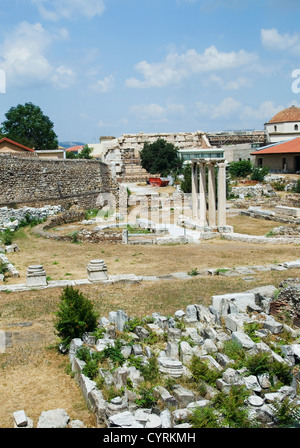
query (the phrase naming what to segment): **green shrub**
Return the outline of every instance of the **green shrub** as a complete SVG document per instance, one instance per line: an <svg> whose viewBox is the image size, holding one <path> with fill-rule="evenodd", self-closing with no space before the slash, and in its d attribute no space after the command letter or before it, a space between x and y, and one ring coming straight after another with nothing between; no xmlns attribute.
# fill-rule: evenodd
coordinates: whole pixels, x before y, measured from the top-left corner
<svg viewBox="0 0 300 448"><path fill-rule="evenodd" d="M245 365L246 367L249 371L251 375L257 375L265 373L269 373L271 361L272 359L270 354L265 352L261 352L247 357L245 361Z"/></svg>
<svg viewBox="0 0 300 448"><path fill-rule="evenodd" d="M251 161L246 160L242 160L237 162L232 162L229 164L228 171L231 177L233 178L237 178L242 177L240 178L246 177L251 174L253 170L253 165L252 167Z"/></svg>
<svg viewBox="0 0 300 448"><path fill-rule="evenodd" d="M300 427L300 410L299 406L291 402L287 396L281 401L276 400L270 405L275 413L276 423L278 427Z"/></svg>
<svg viewBox="0 0 300 448"><path fill-rule="evenodd" d="M138 396L139 396L135 401L135 402L139 407L144 408L151 408L156 405L157 400L156 399L154 395L154 388L149 388L145 386L140 386L138 390Z"/></svg>
<svg viewBox="0 0 300 448"><path fill-rule="evenodd" d="M286 183L281 180L273 182L272 181L271 186L275 189L273 190L280 191L284 191L285 189Z"/></svg>
<svg viewBox="0 0 300 448"><path fill-rule="evenodd" d="M73 338L81 338L84 332L92 332L96 330L98 316L93 308L93 303L82 295L83 294L71 286L67 286L63 291L58 309L55 313L56 317L54 325L58 335L61 339L62 343L68 347Z"/></svg>
<svg viewBox="0 0 300 448"><path fill-rule="evenodd" d="M256 167L257 168L254 168L252 173L251 176L251 180L257 181L259 182L263 182L265 177L269 172L269 168L268 167L264 167L260 168Z"/></svg>
<svg viewBox="0 0 300 448"><path fill-rule="evenodd" d="M13 243L14 237L14 231L13 233L10 229L6 229L0 233L0 239L4 245L11 245Z"/></svg>
<svg viewBox="0 0 300 448"><path fill-rule="evenodd" d="M245 406L244 402L246 398L250 395L250 393L245 386L239 386L233 385L230 389L228 393L222 391L214 397L212 403L215 408L221 413L224 419L224 423L231 428L249 428L254 426L252 422L249 417L248 410Z"/></svg>
<svg viewBox="0 0 300 448"><path fill-rule="evenodd" d="M245 352L243 349L242 345L238 342L231 339L232 340L225 341L224 344L224 350L223 348L224 354L225 354L231 359L233 360L236 367L237 368L242 367L245 357Z"/></svg>
<svg viewBox="0 0 300 448"><path fill-rule="evenodd" d="M7 263L4 262L0 260L0 274L4 275L9 271Z"/></svg>
<svg viewBox="0 0 300 448"><path fill-rule="evenodd" d="M125 358L121 352L122 343L118 338L115 342L114 346L107 347L103 350L100 353L100 360L108 359L109 358L115 364L120 366L124 364L125 360Z"/></svg>
<svg viewBox="0 0 300 448"><path fill-rule="evenodd" d="M197 383L203 381L211 385L214 385L216 380L222 376L221 372L216 369L210 368L205 361L203 361L198 357L193 355L190 366L190 370L192 374L193 380L197 382Z"/></svg>
<svg viewBox="0 0 300 448"><path fill-rule="evenodd" d="M256 334L256 332L263 326L257 322L249 322L251 323L245 322L243 328L244 326L244 332L256 343L260 342L260 336L259 338Z"/></svg>
<svg viewBox="0 0 300 448"><path fill-rule="evenodd" d="M294 186L292 191L296 193L300 193L300 179L298 179L298 180L295 186Z"/></svg>
<svg viewBox="0 0 300 448"><path fill-rule="evenodd" d="M208 428L212 429L217 428L221 428L219 418L214 408L206 406L205 407L197 408L193 411L192 415L189 417L189 421L193 428Z"/></svg>
<svg viewBox="0 0 300 448"><path fill-rule="evenodd" d="M158 379L159 375L160 375L157 358L153 356L149 358L148 364L145 364L141 366L141 372L145 380L145 381L149 381L152 382Z"/></svg>

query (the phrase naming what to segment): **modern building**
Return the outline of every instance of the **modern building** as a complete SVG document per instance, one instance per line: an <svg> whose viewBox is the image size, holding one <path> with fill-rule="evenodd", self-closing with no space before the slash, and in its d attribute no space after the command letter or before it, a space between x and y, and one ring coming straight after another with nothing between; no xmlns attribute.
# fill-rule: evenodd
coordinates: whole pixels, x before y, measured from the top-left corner
<svg viewBox="0 0 300 448"><path fill-rule="evenodd" d="M300 137L297 137L284 142L277 142L256 150L256 151L251 154L255 157L255 165L258 167L269 167L270 172L277 173L300 173Z"/></svg>
<svg viewBox="0 0 300 448"><path fill-rule="evenodd" d="M27 147L23 145L5 137L0 140L0 153L9 153L17 155L34 155L35 152L34 149Z"/></svg>
<svg viewBox="0 0 300 448"><path fill-rule="evenodd" d="M265 125L265 130L267 134L267 142L273 143L285 141L296 137L300 137L300 107L292 106L281 111L271 118Z"/></svg>

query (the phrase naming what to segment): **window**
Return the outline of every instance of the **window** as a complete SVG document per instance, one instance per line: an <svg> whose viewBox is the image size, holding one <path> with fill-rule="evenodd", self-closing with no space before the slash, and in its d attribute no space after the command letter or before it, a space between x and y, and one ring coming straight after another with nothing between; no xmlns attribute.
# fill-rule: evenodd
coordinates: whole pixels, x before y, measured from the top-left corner
<svg viewBox="0 0 300 448"><path fill-rule="evenodd" d="M274 131L277 132L277 126L274 126Z"/></svg>
<svg viewBox="0 0 300 448"><path fill-rule="evenodd" d="M258 158L257 161L258 168L259 166L261 168L263 165L263 159L262 158Z"/></svg>
<svg viewBox="0 0 300 448"><path fill-rule="evenodd" d="M294 130L297 131L298 131L298 124L295 124L294 126Z"/></svg>

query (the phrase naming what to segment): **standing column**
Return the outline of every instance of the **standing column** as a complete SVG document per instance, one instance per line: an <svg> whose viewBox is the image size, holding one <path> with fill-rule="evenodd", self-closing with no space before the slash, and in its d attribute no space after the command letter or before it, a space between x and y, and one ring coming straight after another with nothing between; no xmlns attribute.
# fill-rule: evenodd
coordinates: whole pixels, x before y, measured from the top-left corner
<svg viewBox="0 0 300 448"><path fill-rule="evenodd" d="M226 163L221 163L219 164L218 165L218 226L226 226Z"/></svg>
<svg viewBox="0 0 300 448"><path fill-rule="evenodd" d="M198 175L197 177L198 172L197 165L196 163L192 163L192 215L193 219L197 219L198 209Z"/></svg>
<svg viewBox="0 0 300 448"><path fill-rule="evenodd" d="M208 193L209 215L209 226L211 227L215 227L216 225L216 196L215 175L215 164L211 162L208 166Z"/></svg>
<svg viewBox="0 0 300 448"><path fill-rule="evenodd" d="M206 211L206 167L205 163L201 163L200 165L199 174L199 222L200 226L206 226L207 224Z"/></svg>

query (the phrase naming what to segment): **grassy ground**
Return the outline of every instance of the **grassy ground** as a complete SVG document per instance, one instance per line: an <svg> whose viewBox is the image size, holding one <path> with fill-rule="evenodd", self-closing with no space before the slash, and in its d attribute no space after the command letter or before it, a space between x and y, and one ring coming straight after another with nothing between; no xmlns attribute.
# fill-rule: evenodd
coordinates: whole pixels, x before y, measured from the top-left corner
<svg viewBox="0 0 300 448"><path fill-rule="evenodd" d="M61 288L17 293L0 293L0 329L12 333L13 346L0 355L0 427L4 428L13 427L13 412L22 409L33 419L35 426L42 411L63 407L71 417L83 420L88 427L92 427L94 423L93 416L88 412L80 391L74 380L67 372L68 358L58 353L55 348L57 341L53 325L54 312L59 304ZM19 234L18 244L20 248L20 253L10 254L9 258L20 272L22 276L17 281L24 284L26 269L31 264L42 263L48 275L53 279L86 278L86 266L91 259L102 258L107 264L109 274L131 273L149 275L158 275L181 271L187 272L193 268L224 267L271 263L299 259L299 246L263 245L239 243L222 240L212 240L199 245L155 246L138 246L79 244L49 240L34 236L30 230L24 228ZM131 316L145 316L157 311L163 314L172 314L179 309L184 309L188 304L197 303L210 304L212 294L242 291L261 285L272 284L276 286L287 277L299 276L299 269L286 272L263 272L256 275L254 281L248 282L239 277L205 276L194 277L189 280L168 280L130 285L101 285L81 286L79 289L94 302L96 310L107 317L110 310L125 309ZM246 228L254 234L264 234L278 224L236 216L231 222L239 232ZM7 285L15 283L16 279L8 279ZM25 322L31 324L27 326L19 326Z"/></svg>

